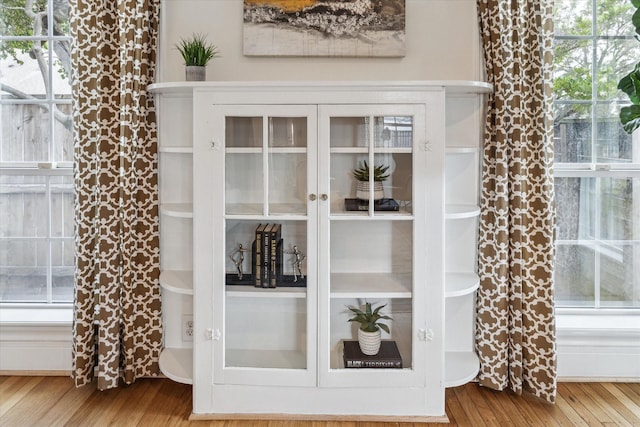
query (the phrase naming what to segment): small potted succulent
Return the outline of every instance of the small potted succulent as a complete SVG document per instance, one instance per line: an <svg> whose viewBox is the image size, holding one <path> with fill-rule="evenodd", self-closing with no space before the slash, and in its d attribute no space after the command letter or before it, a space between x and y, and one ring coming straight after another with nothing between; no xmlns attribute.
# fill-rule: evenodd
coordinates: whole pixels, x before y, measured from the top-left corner
<svg viewBox="0 0 640 427"><path fill-rule="evenodd" d="M357 168L352 171L353 177L357 180L356 187L356 198L363 200L370 200L370 191L369 182L371 171L372 170L374 185L374 191L373 200L381 200L384 196L383 182L389 177L388 170L390 166L376 165L371 169L366 160L359 164Z"/></svg>
<svg viewBox="0 0 640 427"><path fill-rule="evenodd" d="M355 314L348 322L356 322L360 323L358 330L358 343L363 354L368 355L374 355L378 353L381 342L381 329L389 333L389 327L385 324L380 322L380 320L394 320L390 317L380 313L381 309L385 307L386 304L373 308L370 302L366 302L364 311L352 306L348 306L349 310Z"/></svg>
<svg viewBox="0 0 640 427"><path fill-rule="evenodd" d="M194 34L188 39L181 39L180 43L176 45L184 60L186 68L185 67L186 81L202 81L206 80L206 66L210 60L218 56L218 49L215 45L208 43L203 35L199 34Z"/></svg>

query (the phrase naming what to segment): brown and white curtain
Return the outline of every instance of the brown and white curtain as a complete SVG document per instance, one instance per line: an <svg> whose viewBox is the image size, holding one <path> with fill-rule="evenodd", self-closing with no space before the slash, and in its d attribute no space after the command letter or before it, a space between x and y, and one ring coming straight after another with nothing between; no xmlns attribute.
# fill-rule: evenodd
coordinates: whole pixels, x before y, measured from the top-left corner
<svg viewBox="0 0 640 427"><path fill-rule="evenodd" d="M73 377L77 386L93 381L95 373L99 390L117 387L120 380L129 383L142 376L156 375L162 342L161 309L159 282L158 199L157 190L157 138L153 100L146 87L154 81L158 30L159 0L83 0L70 0L71 30L74 37L73 62L75 75L73 81L75 141L75 162L77 261L73 333Z"/></svg>
<svg viewBox="0 0 640 427"><path fill-rule="evenodd" d="M489 98L484 142L479 240L479 271L481 283L477 300L476 344L480 359L479 383L499 391L508 388L520 395L523 390L554 403L556 392L556 360L553 286L555 213L552 168L552 119L553 0L478 0L477 4L488 81L494 85L494 92Z"/></svg>

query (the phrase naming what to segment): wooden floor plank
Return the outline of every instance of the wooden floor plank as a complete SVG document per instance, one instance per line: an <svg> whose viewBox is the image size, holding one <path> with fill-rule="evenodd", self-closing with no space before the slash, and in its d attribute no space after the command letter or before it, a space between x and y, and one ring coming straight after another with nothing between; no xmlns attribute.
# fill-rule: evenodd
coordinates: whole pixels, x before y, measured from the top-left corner
<svg viewBox="0 0 640 427"><path fill-rule="evenodd" d="M0 426L102 426L106 425L140 427L152 426L193 427L437 427L442 424L401 423L389 422L384 423L324 421L268 421L226 420L192 421L188 419L191 412L192 391L190 386L175 383L167 379L143 379L130 386L124 386L114 390L97 391L94 384L76 389L71 379L62 377L5 377L0 378ZM446 411L452 426L616 426L640 426L640 383L559 383L557 404L551 405L529 394L518 396L511 392L497 392L474 384L470 384L446 390Z"/></svg>
<svg viewBox="0 0 640 427"><path fill-rule="evenodd" d="M614 423L621 427L632 427L633 425L621 411L621 409L627 409L621 403L616 401L614 397L607 390L600 386L600 384L595 383L593 384L580 384L579 386L600 408L604 412L611 418Z"/></svg>
<svg viewBox="0 0 640 427"><path fill-rule="evenodd" d="M23 398L29 394L29 393L43 378L31 377L22 382L18 377L15 381L5 385L0 394L0 417L2 417L15 405Z"/></svg>
<svg viewBox="0 0 640 427"><path fill-rule="evenodd" d="M89 397L95 392L93 386L76 387L72 379L71 378L67 378L65 383L68 388L64 394L56 401L55 405L48 410L43 417L45 419L49 422L49 426L53 427L58 426L66 426L69 420L86 402Z"/></svg>
<svg viewBox="0 0 640 427"><path fill-rule="evenodd" d="M12 426L20 426L25 425L34 426L48 426L51 424L43 418L46 413L56 402L51 396L61 396L68 390L69 386L67 378L59 377L44 378L40 377L35 377L36 383L34 387L30 387L24 396L1 416L1 419L5 420L5 425Z"/></svg>
<svg viewBox="0 0 640 427"><path fill-rule="evenodd" d="M558 384L558 389L562 394L573 410L575 410L586 423L590 426L601 425L603 420L599 419L596 413L596 408L592 408L589 406L585 406L583 399L582 393L577 386L579 383L574 383L570 386L565 383Z"/></svg>
<svg viewBox="0 0 640 427"><path fill-rule="evenodd" d="M467 391L468 390L467 386L462 386L454 388L455 393L457 398L460 403L465 415L468 419L472 420L475 426L482 427L487 425L482 418L478 409L475 405Z"/></svg>
<svg viewBox="0 0 640 427"><path fill-rule="evenodd" d="M620 385L616 383L601 383L599 385L610 393L615 400L616 404L620 405L625 409L620 409L620 413L630 422L640 426L640 400L634 401L630 399L630 397L621 390Z"/></svg>

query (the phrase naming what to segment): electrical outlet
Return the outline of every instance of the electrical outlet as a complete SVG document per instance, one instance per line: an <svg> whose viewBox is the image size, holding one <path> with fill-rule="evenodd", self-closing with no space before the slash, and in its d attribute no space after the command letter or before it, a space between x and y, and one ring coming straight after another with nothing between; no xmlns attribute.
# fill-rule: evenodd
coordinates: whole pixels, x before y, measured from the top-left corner
<svg viewBox="0 0 640 427"><path fill-rule="evenodd" d="M193 341L193 315L191 314L184 314L182 324L182 341Z"/></svg>

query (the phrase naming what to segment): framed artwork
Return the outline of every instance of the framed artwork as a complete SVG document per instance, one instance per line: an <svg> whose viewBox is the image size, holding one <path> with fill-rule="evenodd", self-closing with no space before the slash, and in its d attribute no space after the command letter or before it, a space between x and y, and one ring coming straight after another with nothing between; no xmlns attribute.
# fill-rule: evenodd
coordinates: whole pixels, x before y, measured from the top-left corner
<svg viewBox="0 0 640 427"><path fill-rule="evenodd" d="M244 21L243 30L244 54L248 56L313 56L336 57L403 57L405 53L405 0L244 0Z"/></svg>

